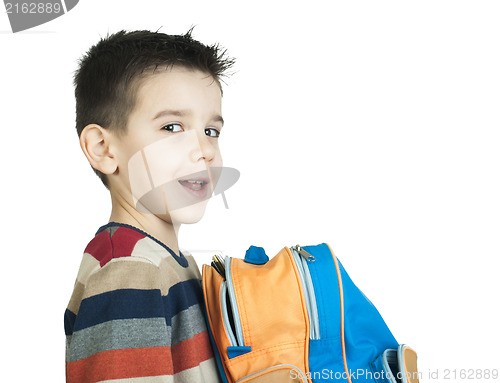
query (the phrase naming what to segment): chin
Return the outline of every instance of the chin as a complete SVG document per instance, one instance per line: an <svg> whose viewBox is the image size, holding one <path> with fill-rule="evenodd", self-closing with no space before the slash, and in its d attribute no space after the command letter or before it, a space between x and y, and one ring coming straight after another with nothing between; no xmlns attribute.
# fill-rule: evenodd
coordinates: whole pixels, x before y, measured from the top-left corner
<svg viewBox="0 0 500 383"><path fill-rule="evenodd" d="M199 222L203 218L206 209L207 201L203 201L189 206L177 209L169 213L173 223L186 224L193 224Z"/></svg>

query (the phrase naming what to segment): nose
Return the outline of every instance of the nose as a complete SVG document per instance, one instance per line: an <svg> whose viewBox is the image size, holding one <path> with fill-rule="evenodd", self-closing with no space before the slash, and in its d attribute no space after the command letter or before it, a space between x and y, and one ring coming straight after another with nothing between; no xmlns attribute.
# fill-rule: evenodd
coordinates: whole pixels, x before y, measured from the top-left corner
<svg viewBox="0 0 500 383"><path fill-rule="evenodd" d="M208 163L212 163L216 155L217 149L212 141L214 139L206 135L204 131L203 132L197 133L196 136L195 148L192 152L192 158L194 162L202 160Z"/></svg>

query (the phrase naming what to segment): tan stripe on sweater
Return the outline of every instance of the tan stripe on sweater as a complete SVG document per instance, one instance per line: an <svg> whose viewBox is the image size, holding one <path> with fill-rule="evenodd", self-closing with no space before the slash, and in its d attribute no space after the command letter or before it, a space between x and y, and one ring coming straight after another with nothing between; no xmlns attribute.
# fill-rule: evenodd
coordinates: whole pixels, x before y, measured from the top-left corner
<svg viewBox="0 0 500 383"><path fill-rule="evenodd" d="M134 262L133 257L115 258L89 277L82 299L106 292L121 289L160 289L163 296L167 294L170 287L182 281L196 278L199 273L192 259L188 258L189 264L187 268L182 267L171 257L164 258L158 267L152 264L144 262Z"/></svg>

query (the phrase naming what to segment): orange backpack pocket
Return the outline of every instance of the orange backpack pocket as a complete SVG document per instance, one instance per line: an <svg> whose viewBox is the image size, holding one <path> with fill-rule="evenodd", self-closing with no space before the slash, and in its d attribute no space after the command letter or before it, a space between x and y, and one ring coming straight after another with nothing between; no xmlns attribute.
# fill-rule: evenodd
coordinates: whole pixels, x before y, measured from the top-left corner
<svg viewBox="0 0 500 383"><path fill-rule="evenodd" d="M265 264L260 265L246 262L242 259L226 257L224 278L212 267L203 264L203 287L207 309L207 315L212 334L229 383L242 382L262 383L282 381L287 375L290 382L304 382L308 381L304 372L308 370L309 325L307 310L297 268L290 252L285 247L279 253Z"/></svg>

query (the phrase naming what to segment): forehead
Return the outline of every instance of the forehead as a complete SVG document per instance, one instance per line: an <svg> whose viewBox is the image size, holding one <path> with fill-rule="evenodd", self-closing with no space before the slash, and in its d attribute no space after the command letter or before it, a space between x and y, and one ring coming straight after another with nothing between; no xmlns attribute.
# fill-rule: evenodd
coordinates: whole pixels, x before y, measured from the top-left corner
<svg viewBox="0 0 500 383"><path fill-rule="evenodd" d="M221 106L221 91L220 84L211 75L198 70L194 70L178 66L174 66L160 71L156 70L154 74L148 74L140 82L136 94L136 100L135 111L142 113L154 113L166 108L175 109L190 110L194 112L203 112L212 113L220 110Z"/></svg>

